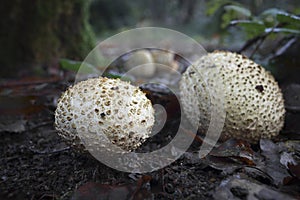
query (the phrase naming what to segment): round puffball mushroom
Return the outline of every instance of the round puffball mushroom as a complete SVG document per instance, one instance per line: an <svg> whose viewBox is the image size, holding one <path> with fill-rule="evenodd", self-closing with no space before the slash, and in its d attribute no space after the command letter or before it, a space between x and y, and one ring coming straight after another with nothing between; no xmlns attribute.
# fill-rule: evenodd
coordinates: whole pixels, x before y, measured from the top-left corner
<svg viewBox="0 0 300 200"><path fill-rule="evenodd" d="M174 59L174 53L168 51L158 50L152 50L151 53L153 58L156 64L157 63L165 65L170 65Z"/></svg>
<svg viewBox="0 0 300 200"><path fill-rule="evenodd" d="M225 122L221 135L221 139L235 138L247 140L252 143L256 143L262 138L269 138L278 135L284 124L284 117L285 113L283 96L279 87L273 76L262 67L251 60L242 55L234 53L222 51L215 51L200 58L195 64L190 66L183 75L180 82L181 99L184 112L189 120L199 128L200 132L207 131L210 121L212 105L218 111L218 104L214 105L210 99L218 99L218 91L222 91L224 95L223 102L226 115ZM216 81L219 77L220 81Z"/></svg>
<svg viewBox="0 0 300 200"><path fill-rule="evenodd" d="M149 137L154 121L154 111L151 102L139 88L119 79L112 79L100 77L86 80L78 83L73 86L68 88L62 95L58 102L57 108L55 112L55 126L58 131L60 136L66 139L67 143L81 150L85 148L82 141L79 136L79 132L87 138L92 139L94 145L101 145L105 144L99 136L103 133L109 141L124 150L131 151L138 147Z"/></svg>
<svg viewBox="0 0 300 200"><path fill-rule="evenodd" d="M158 73L173 73L178 70L179 66L177 62L174 60L175 56L175 55L173 52L160 50L151 50L151 52L153 59L156 64L162 64L160 65L156 65L156 69Z"/></svg>
<svg viewBox="0 0 300 200"><path fill-rule="evenodd" d="M126 61L124 65L126 70L131 70L129 73L134 76L139 77L151 77L155 74L156 68L156 66L152 63L154 63L153 58L151 54L148 50L140 50L133 52L129 57L127 61ZM140 66L143 65L145 66Z"/></svg>

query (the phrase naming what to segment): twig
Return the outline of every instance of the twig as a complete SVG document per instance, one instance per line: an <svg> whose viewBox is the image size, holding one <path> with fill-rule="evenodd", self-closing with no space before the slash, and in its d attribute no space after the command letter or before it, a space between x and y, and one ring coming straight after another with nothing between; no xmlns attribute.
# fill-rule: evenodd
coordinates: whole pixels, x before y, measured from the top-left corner
<svg viewBox="0 0 300 200"><path fill-rule="evenodd" d="M49 198L57 199L59 197L57 195L53 194L46 194L48 193L44 194L38 199L40 200L44 199Z"/></svg>
<svg viewBox="0 0 300 200"><path fill-rule="evenodd" d="M255 48L252 52L250 56L248 57L250 58L254 57L253 56L257 51L263 43L267 37L269 35L265 34L267 35L263 35L263 37L261 37L260 41L258 43Z"/></svg>
<svg viewBox="0 0 300 200"><path fill-rule="evenodd" d="M193 137L197 142L201 143L205 142L201 139L203 138L201 138L197 135L192 132L181 127L181 128L183 131L185 133L189 136Z"/></svg>
<svg viewBox="0 0 300 200"><path fill-rule="evenodd" d="M254 57L253 56L262 44L271 33L273 33L274 29L278 26L277 25L273 27L268 31L263 34L252 39L247 41L245 45L237 52L240 53L244 51L250 47L251 46L258 42L259 42L256 46L252 53L251 52L250 58Z"/></svg>
<svg viewBox="0 0 300 200"><path fill-rule="evenodd" d="M286 110L290 112L296 113L300 113L300 107L298 106L285 106Z"/></svg>
<svg viewBox="0 0 300 200"><path fill-rule="evenodd" d="M269 59L271 60L281 55L285 52L286 52L288 48L289 48L297 41L297 37L296 36L292 36L290 37L286 37L282 39L278 42L278 47L277 49L273 51L273 54L271 58Z"/></svg>
<svg viewBox="0 0 300 200"><path fill-rule="evenodd" d="M44 126L53 125L54 121L53 123L53 120L49 121L51 120L47 121L45 121L35 125L33 125L30 127L29 127L28 131L31 131L39 128Z"/></svg>
<svg viewBox="0 0 300 200"><path fill-rule="evenodd" d="M257 42L262 39L263 36L261 35L262 36L258 36L251 39L247 41L239 51L236 52L241 53Z"/></svg>
<svg viewBox="0 0 300 200"><path fill-rule="evenodd" d="M0 82L0 87L10 87L21 86L34 85L48 83L54 83L58 82L62 80L62 78L56 77L53 77L45 79L31 80L22 80L14 81Z"/></svg>
<svg viewBox="0 0 300 200"><path fill-rule="evenodd" d="M29 146L29 150L34 153L39 154L53 154L62 152L70 149L70 147L65 147L60 149L56 149L52 151L42 150L44 151L37 150L30 147Z"/></svg>

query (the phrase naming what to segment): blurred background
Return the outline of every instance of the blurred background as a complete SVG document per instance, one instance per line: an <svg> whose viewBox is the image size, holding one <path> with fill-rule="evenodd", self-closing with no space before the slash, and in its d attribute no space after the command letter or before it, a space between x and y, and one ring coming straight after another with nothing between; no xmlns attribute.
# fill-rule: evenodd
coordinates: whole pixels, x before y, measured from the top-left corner
<svg viewBox="0 0 300 200"><path fill-rule="evenodd" d="M136 196L130 199L143 199L154 194L157 199L212 199L212 195L228 195L227 190L244 200L248 194L258 199L290 199L277 193L279 189L283 192L295 195L296 200L300 198L299 189L300 165L289 165L294 154L299 161L300 117L300 58L299 54L300 40L300 0L134 0L1 0L0 13L0 181L0 199L69 199L77 189L79 193L89 195L85 199L106 199L109 194L118 195L119 199ZM266 146L255 147L253 152L248 143L228 143L213 154L207 164L190 152L166 168L144 176L119 172L103 165L93 158L77 152L67 146L54 128L54 114L58 99L66 88L73 84L78 70L89 52L100 42L120 32L132 29L150 26L168 28L178 31L196 40L209 52L216 50L228 50L244 54L263 66L273 74L281 87L284 96L286 109L285 126L281 135L284 140L288 139L287 144L266 142ZM142 88L152 102L165 106L170 124L158 134L150 140L145 149L159 148L168 143L177 131L179 122L177 97L166 88L150 84L150 86ZM135 59L129 63L130 57L141 55L162 64L166 64L182 73L190 63L178 55L160 50L147 49L128 53L110 64L118 69L105 75L114 78L120 78L128 68L134 66ZM238 169L233 175L235 180L248 174L250 178L246 189L241 186L241 182L237 182L237 187L229 188L228 175L233 173L234 169ZM175 73L163 72L157 70L156 74L166 74L161 78L175 85L180 78L174 80ZM262 168L253 169L252 164L256 162L256 154L262 153L267 163L261 162ZM264 183L258 193L258 182ZM227 192L214 189L220 186ZM199 137L194 146L200 146ZM233 148L232 153L222 150ZM280 183L277 188L277 182L284 182L283 188ZM266 189L270 186L277 191ZM195 136L187 132L188 137ZM214 199L229 199L227 197ZM247 169L243 166L252 166Z"/></svg>
<svg viewBox="0 0 300 200"><path fill-rule="evenodd" d="M23 1L15 0L3 0L0 10L0 24L1 28L0 43L2 47L0 51L0 78L18 78L26 76L55 76L61 73L60 59L64 58L77 61L82 61L97 43L117 33L133 28L155 26L173 29L181 32L195 39L208 51L223 49L240 52L245 54L263 65L274 73L277 78L284 80L288 77L297 81L295 76L299 63L298 55L300 22L298 15L300 14L300 1L288 0L284 1L276 0L242 0L238 1L228 0L168 0L133 0L129 1L117 0L113 1L105 0L67 0L63 1L57 0L48 1L38 0ZM286 66L282 73L282 65Z"/></svg>

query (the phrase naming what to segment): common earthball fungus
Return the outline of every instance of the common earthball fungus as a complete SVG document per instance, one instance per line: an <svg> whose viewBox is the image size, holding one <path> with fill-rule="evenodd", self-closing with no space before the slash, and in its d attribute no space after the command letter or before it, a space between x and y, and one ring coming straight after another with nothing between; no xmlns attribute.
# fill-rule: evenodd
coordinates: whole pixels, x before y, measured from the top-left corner
<svg viewBox="0 0 300 200"><path fill-rule="evenodd" d="M186 72L184 73L180 82L181 100L185 114L189 120L198 126L200 131L205 132L209 126L211 114L211 106L214 106L217 111L220 104L214 104L211 99L218 99L218 91L222 91L224 95L223 102L225 113L226 113L225 122L221 135L221 139L236 138L247 140L252 143L256 143L262 138L270 138L278 135L284 124L284 117L285 113L283 96L279 87L273 76L262 67L251 60L240 54L223 51L215 51L202 57L194 64L187 68Z"/></svg>
<svg viewBox="0 0 300 200"><path fill-rule="evenodd" d="M100 77L86 80L78 83L73 86L68 88L62 95L59 100L55 114L55 126L61 136L66 139L67 143L80 149L84 149L83 142L79 136L78 131L86 138L92 139L93 143L84 145L98 145L100 146L104 144L100 136L104 134L109 141L124 150L131 151L138 147L149 137L154 121L154 110L150 101L140 89L127 82L122 81L118 79L112 79Z"/></svg>

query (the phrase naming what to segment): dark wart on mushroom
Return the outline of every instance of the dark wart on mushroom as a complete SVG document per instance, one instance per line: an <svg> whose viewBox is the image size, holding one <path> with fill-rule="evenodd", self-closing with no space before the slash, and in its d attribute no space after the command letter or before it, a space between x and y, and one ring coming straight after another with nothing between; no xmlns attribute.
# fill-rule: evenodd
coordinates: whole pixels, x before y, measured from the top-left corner
<svg viewBox="0 0 300 200"><path fill-rule="evenodd" d="M93 145L100 146L104 144L98 136L103 133L109 141L124 150L131 151L138 147L149 137L154 121L154 111L151 102L139 88L121 80L105 78L100 77L86 80L78 83L73 86L68 88L62 95L59 100L55 114L55 126L58 131L60 136L64 138L68 144L75 147L80 150L84 149L83 141L81 141L78 133L79 129L81 134L87 134L85 136L93 139Z"/></svg>
<svg viewBox="0 0 300 200"><path fill-rule="evenodd" d="M181 100L185 114L190 121L198 126L200 131L206 131L210 123L211 111L211 106L215 106L218 111L217 104L215 105L209 100L213 98L218 99L217 95L212 92L222 90L224 94L223 102L226 115L225 122L221 135L221 139L236 138L247 140L252 143L256 143L262 138L270 138L278 135L284 124L284 117L285 113L283 96L279 87L273 76L262 67L251 60L242 55L234 53L222 51L216 51L202 57L193 65L189 67L183 75L180 82ZM220 79L223 84L217 81L216 76Z"/></svg>

